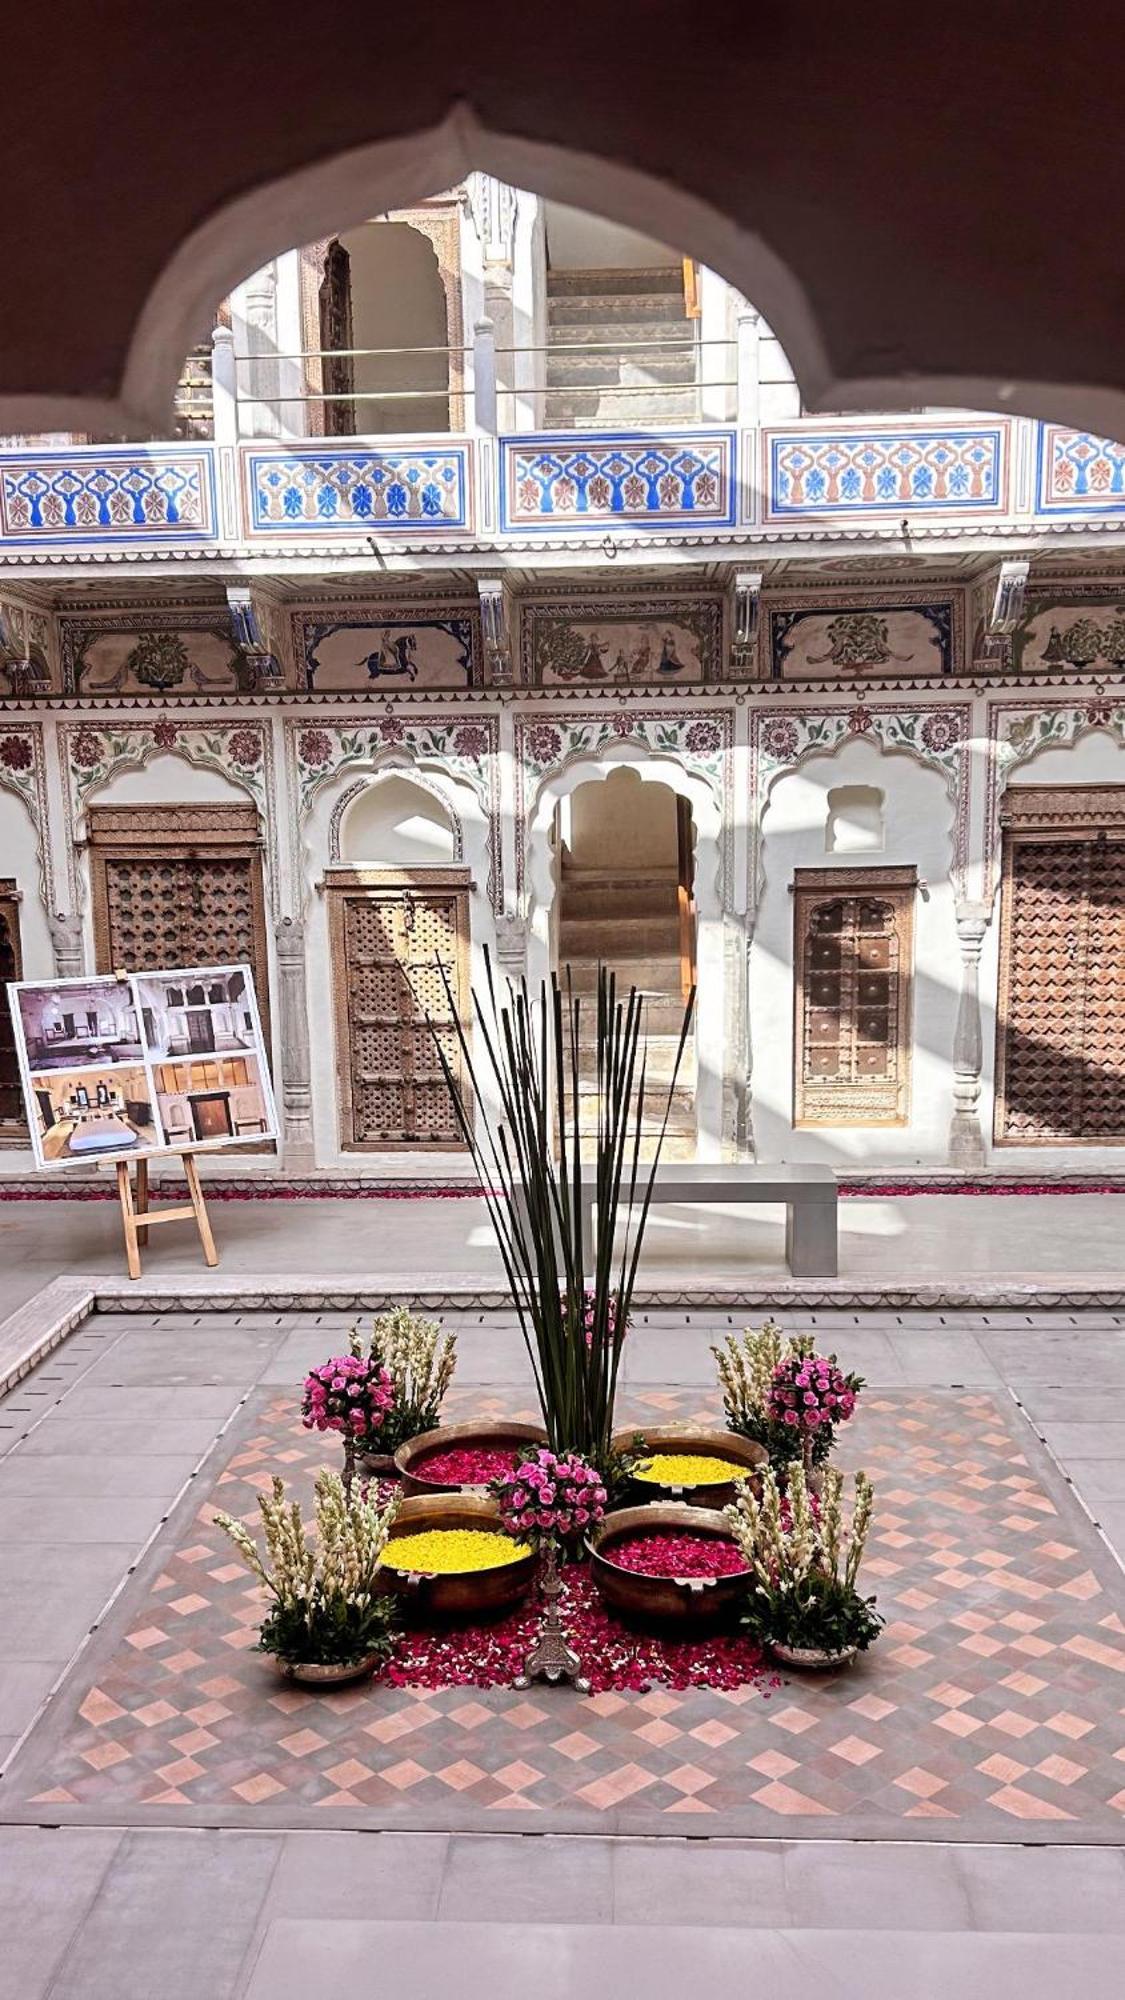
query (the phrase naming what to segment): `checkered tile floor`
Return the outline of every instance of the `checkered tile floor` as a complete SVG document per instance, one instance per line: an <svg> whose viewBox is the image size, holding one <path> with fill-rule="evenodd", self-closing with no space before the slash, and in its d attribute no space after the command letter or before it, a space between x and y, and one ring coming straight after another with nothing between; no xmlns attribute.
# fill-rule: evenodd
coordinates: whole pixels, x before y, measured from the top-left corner
<svg viewBox="0 0 1125 2000"><path fill-rule="evenodd" d="M847 1441L846 1464L864 1464L877 1484L877 1520L863 1575L890 1621L880 1643L852 1670L836 1677L792 1678L771 1694L753 1688L581 1697L569 1690L399 1690L375 1685L320 1696L281 1686L254 1647L259 1597L212 1520L217 1507L254 1520L256 1496L276 1468L305 1490L326 1449L295 1420L296 1394L258 1393L204 1502L195 1491L16 1760L3 1786L5 1817L162 1824L503 1826L724 1833L1077 1840L1119 1839L1125 1819L1125 1632L1120 1572L1018 1413L1000 1398L979 1392L867 1393ZM694 1393L631 1396L622 1420L716 1416ZM450 1414L502 1412L500 1399L464 1394Z"/></svg>

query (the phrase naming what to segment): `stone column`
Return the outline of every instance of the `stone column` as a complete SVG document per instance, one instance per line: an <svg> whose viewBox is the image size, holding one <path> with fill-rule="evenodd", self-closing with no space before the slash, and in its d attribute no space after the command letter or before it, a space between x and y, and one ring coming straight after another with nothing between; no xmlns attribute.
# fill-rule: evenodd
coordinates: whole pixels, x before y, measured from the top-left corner
<svg viewBox="0 0 1125 2000"><path fill-rule="evenodd" d="M956 920L962 963L961 989L953 1043L953 1108L949 1144L949 1164L965 1172L980 1169L984 1164L984 1146L979 1117L983 1052L979 988L979 966L983 943L991 916L991 906L984 902L962 902L957 905Z"/></svg>
<svg viewBox="0 0 1125 2000"><path fill-rule="evenodd" d="M52 943L57 977L61 979L82 977L86 970L83 925L80 915L59 912L47 917Z"/></svg>
<svg viewBox="0 0 1125 2000"><path fill-rule="evenodd" d="M284 1169L302 1174L316 1167L312 1119L310 1050L305 963L305 926L301 919L286 916L275 925L280 1013L280 1038L282 1054L281 1102Z"/></svg>

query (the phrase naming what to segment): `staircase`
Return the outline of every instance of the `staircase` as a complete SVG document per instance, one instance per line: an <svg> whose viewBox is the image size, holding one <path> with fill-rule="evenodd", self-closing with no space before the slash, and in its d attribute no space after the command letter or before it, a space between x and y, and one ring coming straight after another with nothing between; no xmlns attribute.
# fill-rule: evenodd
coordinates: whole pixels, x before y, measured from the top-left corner
<svg viewBox="0 0 1125 2000"><path fill-rule="evenodd" d="M695 322L686 317L681 266L650 269L549 270L547 275L548 345L545 417L547 428L658 427L699 421Z"/></svg>
<svg viewBox="0 0 1125 2000"><path fill-rule="evenodd" d="M620 1000L636 985L644 1000L642 1028L646 1075L646 1100L642 1126L642 1157L651 1159L662 1119L667 1085L671 1078L683 1020L681 969L679 890L675 874L635 873L563 867L557 956L561 981L569 964L572 989L583 998L579 1070L580 1131L593 1137L597 1125L596 998L599 966L604 963L616 973ZM695 1089L696 1065L694 1032L686 1043L675 1088L662 1159L685 1160L694 1158L696 1134Z"/></svg>

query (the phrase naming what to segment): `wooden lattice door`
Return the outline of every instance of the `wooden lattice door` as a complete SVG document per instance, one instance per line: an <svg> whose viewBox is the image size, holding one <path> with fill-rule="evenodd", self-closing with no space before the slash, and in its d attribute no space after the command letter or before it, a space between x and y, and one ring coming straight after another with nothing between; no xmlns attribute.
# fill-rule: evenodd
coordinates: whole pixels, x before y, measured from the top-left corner
<svg viewBox="0 0 1125 2000"><path fill-rule="evenodd" d="M6 988L8 982L22 978L18 888L13 880L0 880L0 1139L20 1137L26 1133L23 1101L14 1031Z"/></svg>
<svg viewBox="0 0 1125 2000"><path fill-rule="evenodd" d="M97 965L103 971L250 963L268 1045L268 980L260 851L255 807L92 808L90 815Z"/></svg>
<svg viewBox="0 0 1125 2000"><path fill-rule="evenodd" d="M1050 812L1039 791L1025 800L1012 799L1004 846L995 1136L999 1143L1030 1145L1125 1142L1125 829L1118 811L1125 802L1091 787L1085 799L1078 793L1061 794L1047 827L1028 823L1036 810ZM1078 822L1068 827L1058 825L1060 813Z"/></svg>
<svg viewBox="0 0 1125 2000"><path fill-rule="evenodd" d="M911 869L799 871L795 886L795 1123L802 1126L899 1125L909 1118L912 921L916 879Z"/></svg>
<svg viewBox="0 0 1125 2000"><path fill-rule="evenodd" d="M324 405L324 430L329 435L353 435L355 430L352 292L349 252L337 238L327 246L318 297L322 377L326 399Z"/></svg>
<svg viewBox="0 0 1125 2000"><path fill-rule="evenodd" d="M463 1144L431 1031L432 1023L451 1068L463 1083L451 996L462 1020L468 1007L468 877L464 870L420 871L409 879L375 880L365 872L333 881L332 916L342 1146L349 1150L405 1148L457 1148Z"/></svg>

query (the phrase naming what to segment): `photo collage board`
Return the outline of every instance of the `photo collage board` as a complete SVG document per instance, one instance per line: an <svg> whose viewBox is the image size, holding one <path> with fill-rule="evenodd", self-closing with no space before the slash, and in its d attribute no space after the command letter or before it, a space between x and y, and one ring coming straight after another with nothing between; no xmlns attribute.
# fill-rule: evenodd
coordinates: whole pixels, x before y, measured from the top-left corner
<svg viewBox="0 0 1125 2000"><path fill-rule="evenodd" d="M11 984L7 987L36 1162L44 1169L156 1153L265 1143L278 1138L275 1106L251 968L242 964Z"/></svg>

